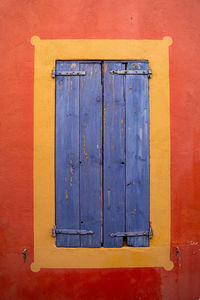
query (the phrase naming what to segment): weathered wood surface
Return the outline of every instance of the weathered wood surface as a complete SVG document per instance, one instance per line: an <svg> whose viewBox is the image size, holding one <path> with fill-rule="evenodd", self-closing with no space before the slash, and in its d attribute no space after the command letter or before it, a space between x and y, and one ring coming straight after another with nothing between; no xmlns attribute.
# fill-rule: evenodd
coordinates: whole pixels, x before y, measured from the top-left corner
<svg viewBox="0 0 200 300"><path fill-rule="evenodd" d="M121 70L125 68L125 64L113 62L105 62L104 67L104 247L121 247L123 244L123 237L111 237L111 234L117 232L125 231L125 98L123 84L124 86L124 76L114 75L110 74L110 70Z"/></svg>
<svg viewBox="0 0 200 300"><path fill-rule="evenodd" d="M125 83L126 107L126 232L137 231L149 231L149 113L148 80L148 75L127 75ZM149 239L147 235L142 237L127 237L127 244L130 246L140 247L149 245ZM128 62L128 70L135 69L144 70L148 70L148 62L142 62L140 63Z"/></svg>
<svg viewBox="0 0 200 300"><path fill-rule="evenodd" d="M79 95L79 76L56 76L56 132L55 136L56 140L56 158L55 162L56 192L56 225L58 228L69 229L80 229L79 196ZM57 234L56 241L56 246L69 247L80 247L80 239L79 235L71 235ZM56 68L58 71L67 70L79 70L79 64L74 62L57 61Z"/></svg>
<svg viewBox="0 0 200 300"><path fill-rule="evenodd" d="M57 234L56 245L63 247L116 247L121 247L127 239L127 245L140 247L150 245L148 236L128 237L123 240L123 236L114 236L118 232L140 232L149 230L149 107L148 84L148 61L137 61L124 62L106 61L101 67L101 62L74 62L58 61L56 65L56 71L78 71L85 72L85 76L56 76L56 227L62 229L94 231L94 234L81 236L77 235ZM140 75L131 74L124 75L124 70L140 70ZM144 70L145 74L141 75Z"/></svg>
<svg viewBox="0 0 200 300"><path fill-rule="evenodd" d="M91 235L86 235L81 237L81 247L101 247L101 200L102 190L101 192L102 184L102 170L101 166L102 158L102 150L101 152L102 144L102 97L101 74L101 64L98 63L94 64L80 64L80 70L86 71L86 76L80 77L80 163L80 229L91 230L95 233Z"/></svg>

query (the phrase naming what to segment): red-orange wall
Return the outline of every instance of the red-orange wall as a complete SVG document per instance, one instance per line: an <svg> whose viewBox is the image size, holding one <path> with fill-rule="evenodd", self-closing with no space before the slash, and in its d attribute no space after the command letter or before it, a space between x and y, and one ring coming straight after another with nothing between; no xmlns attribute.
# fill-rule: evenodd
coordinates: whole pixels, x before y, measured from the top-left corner
<svg viewBox="0 0 200 300"><path fill-rule="evenodd" d="M55 0L0 0L0 34L1 62L0 66L1 98L0 117L1 127L1 171L0 176L1 186L0 227L0 299L108 299L142 299L191 300L200 298L200 231L199 227L200 213L200 59L199 51L200 43L200 0ZM173 37L173 43L170 49L170 89L171 111L171 203L172 207L171 246L171 258L175 266L171 272L160 268L132 269L66 269L43 269L35 274L29 269L33 259L33 80L34 48L30 43L30 38L36 34L42 39L104 38L113 39L162 39L165 35ZM23 257L21 253L24 248L28 250L26 263L23 262ZM176 260L176 246L180 248L179 261Z"/></svg>

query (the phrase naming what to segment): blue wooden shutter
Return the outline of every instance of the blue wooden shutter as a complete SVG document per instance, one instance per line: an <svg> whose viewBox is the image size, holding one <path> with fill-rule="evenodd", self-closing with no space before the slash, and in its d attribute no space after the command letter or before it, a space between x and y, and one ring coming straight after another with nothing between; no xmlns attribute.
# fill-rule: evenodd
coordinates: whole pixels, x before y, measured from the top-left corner
<svg viewBox="0 0 200 300"><path fill-rule="evenodd" d="M106 62L104 66L104 132L104 247L121 247L123 244L123 237L127 237L127 245L132 246L149 246L149 238L148 234L149 230L149 114L148 79L148 61L139 62L135 61L126 63ZM131 236L131 234L139 234L139 236ZM135 74L131 71L137 71L137 74Z"/></svg>
<svg viewBox="0 0 200 300"><path fill-rule="evenodd" d="M56 107L56 159L55 163L56 177L56 243L58 247L101 247L101 189L102 185L101 180L101 153L102 131L102 98L101 75L101 65L98 63L85 63L77 62L57 61L56 66ZM69 76L71 71L78 72L83 71L87 74L83 76L73 74ZM58 71L68 72L68 76L60 76ZM91 234L83 234L88 232Z"/></svg>
<svg viewBox="0 0 200 300"><path fill-rule="evenodd" d="M100 247L102 242L104 247L121 247L125 244L138 247L149 246L149 112L148 85L148 61L116 62L112 61L103 63L103 73L101 73L101 62L77 62L57 61L56 66L56 181L56 246L61 247Z"/></svg>

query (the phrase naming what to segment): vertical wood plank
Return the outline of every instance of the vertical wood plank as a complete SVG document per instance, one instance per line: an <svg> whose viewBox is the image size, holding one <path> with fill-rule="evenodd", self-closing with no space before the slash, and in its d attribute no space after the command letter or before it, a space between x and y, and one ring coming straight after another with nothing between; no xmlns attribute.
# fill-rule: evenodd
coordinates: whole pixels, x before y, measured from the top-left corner
<svg viewBox="0 0 200 300"><path fill-rule="evenodd" d="M102 169L101 165L102 161L101 157L102 151L101 152L102 144L102 96L101 73L101 63L95 63L87 64L80 63L80 70L86 71L86 76L80 77L80 219L81 229L92 230L95 234L89 235L81 236L81 247L101 247L101 220L102 176Z"/></svg>
<svg viewBox="0 0 200 300"><path fill-rule="evenodd" d="M64 229L79 229L79 151L79 76L56 76L56 134L56 156L55 165L56 187L56 227ZM59 247L80 247L80 237L77 235L71 235L57 234L56 241L56 245ZM79 70L79 63L62 61L57 61L56 68L59 71L72 71Z"/></svg>
<svg viewBox="0 0 200 300"><path fill-rule="evenodd" d="M113 75L108 72L111 70L120 70L124 69L125 65L121 63L113 62L105 62L104 65L104 247L123 247L123 237L111 237L111 233L121 232L125 231L125 110L124 87L124 75Z"/></svg>
<svg viewBox="0 0 200 300"><path fill-rule="evenodd" d="M149 231L149 107L148 84L148 75L127 75L125 81L126 109L126 232L137 231ZM142 247L149 246L149 238L145 236L143 237L127 237L127 243L129 246ZM148 70L148 62L128 62L128 70L139 69Z"/></svg>

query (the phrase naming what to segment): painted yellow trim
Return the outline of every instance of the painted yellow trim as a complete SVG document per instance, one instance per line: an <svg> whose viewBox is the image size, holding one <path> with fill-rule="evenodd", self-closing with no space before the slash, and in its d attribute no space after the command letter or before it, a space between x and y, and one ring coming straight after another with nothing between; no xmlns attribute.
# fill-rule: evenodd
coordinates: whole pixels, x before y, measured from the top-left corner
<svg viewBox="0 0 200 300"><path fill-rule="evenodd" d="M167 270L173 269L173 263L170 259L170 144L170 118L169 95L169 47L173 41L169 36L159 40L42 40L35 36L30 41L35 47L34 84L34 262L31 266L31 270L35 272L43 268L108 268L131 267L163 267ZM75 248L56 248L55 239L51 237L51 229L55 221L54 151L55 103L55 79L51 78L51 73L57 59L62 60L106 60L110 59L117 60L149 60L153 75L150 81L150 218L153 231L153 238L150 243L150 247L142 248L127 247L110 249L106 248L95 249Z"/></svg>

